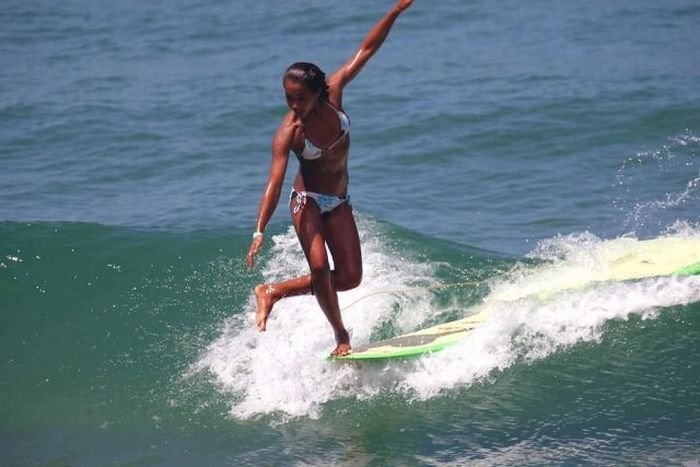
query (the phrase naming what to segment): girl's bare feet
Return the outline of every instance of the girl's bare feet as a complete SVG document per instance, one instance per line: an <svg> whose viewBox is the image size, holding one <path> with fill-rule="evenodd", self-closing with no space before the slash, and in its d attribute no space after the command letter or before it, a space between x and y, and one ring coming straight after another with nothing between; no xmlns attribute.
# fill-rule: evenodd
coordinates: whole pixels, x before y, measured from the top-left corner
<svg viewBox="0 0 700 467"><path fill-rule="evenodd" d="M338 344L336 348L331 352L331 357L339 357L349 355L351 352L351 348L350 344Z"/></svg>
<svg viewBox="0 0 700 467"><path fill-rule="evenodd" d="M336 333L336 339L337 345L335 349L330 353L331 357L336 357L349 355L351 351L350 339L347 330L343 329L342 331Z"/></svg>
<svg viewBox="0 0 700 467"><path fill-rule="evenodd" d="M266 330L266 322L274 304L278 299L274 294L274 290L272 287L265 284L260 284L255 287L256 305L256 312L255 317L258 330L262 332Z"/></svg>

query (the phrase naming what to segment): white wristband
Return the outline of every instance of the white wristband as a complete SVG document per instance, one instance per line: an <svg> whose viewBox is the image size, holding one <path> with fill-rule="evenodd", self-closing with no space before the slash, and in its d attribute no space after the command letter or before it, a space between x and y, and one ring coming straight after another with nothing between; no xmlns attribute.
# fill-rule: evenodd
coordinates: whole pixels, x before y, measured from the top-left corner
<svg viewBox="0 0 700 467"><path fill-rule="evenodd" d="M263 232L259 231L255 231L253 234L253 239L255 239L263 236Z"/></svg>

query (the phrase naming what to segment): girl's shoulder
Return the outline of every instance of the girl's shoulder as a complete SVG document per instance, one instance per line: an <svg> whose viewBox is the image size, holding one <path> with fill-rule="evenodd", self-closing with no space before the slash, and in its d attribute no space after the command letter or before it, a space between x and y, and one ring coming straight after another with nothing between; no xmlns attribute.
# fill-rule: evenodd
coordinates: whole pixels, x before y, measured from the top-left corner
<svg viewBox="0 0 700 467"><path fill-rule="evenodd" d="M275 140L292 150L298 145L301 140L303 143L303 126L300 118L291 111L289 111L283 118L275 134Z"/></svg>
<svg viewBox="0 0 700 467"><path fill-rule="evenodd" d="M341 81L332 77L327 81L328 87L328 101L334 108L342 110L343 85Z"/></svg>

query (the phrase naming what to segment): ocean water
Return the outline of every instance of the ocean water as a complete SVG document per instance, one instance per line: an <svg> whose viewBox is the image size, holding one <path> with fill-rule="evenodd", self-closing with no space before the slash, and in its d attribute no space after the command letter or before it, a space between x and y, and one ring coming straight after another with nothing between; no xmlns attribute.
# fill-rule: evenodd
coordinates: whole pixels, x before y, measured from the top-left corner
<svg viewBox="0 0 700 467"><path fill-rule="evenodd" d="M286 110L279 77L291 62L307 59L330 71L351 57L367 31L393 3L372 1L232 2L196 0L165 2L5 1L0 18L0 465L621 465L698 465L700 456L700 277L659 277L619 283L605 282L505 303L461 345L420 359L366 365L335 364L324 357L333 346L332 332L311 296L279 302L263 335L254 330L252 289L256 283L299 275L306 267L282 201L269 227L266 246L252 272L243 265L269 163L271 137ZM586 2L417 1L397 22L386 44L345 92L344 105L352 120L351 191L362 242L365 276L360 288L339 295L345 318L356 346L465 316L486 300L549 286L539 268L607 267L596 254L624 236L632 242L663 237L700 238L700 35L700 8L695 1ZM298 165L291 159L285 184L288 188Z"/></svg>

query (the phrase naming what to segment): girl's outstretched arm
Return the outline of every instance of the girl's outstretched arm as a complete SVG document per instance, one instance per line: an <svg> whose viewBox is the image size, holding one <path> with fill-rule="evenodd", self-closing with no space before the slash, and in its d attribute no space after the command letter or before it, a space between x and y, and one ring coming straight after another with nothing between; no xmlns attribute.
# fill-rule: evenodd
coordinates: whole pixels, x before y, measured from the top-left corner
<svg viewBox="0 0 700 467"><path fill-rule="evenodd" d="M339 91L353 79L368 61L379 49L387 37L395 21L402 12L412 5L413 0L398 0L391 10L385 14L383 18L375 25L362 42L358 50L353 57L330 76L328 83L331 90Z"/></svg>

